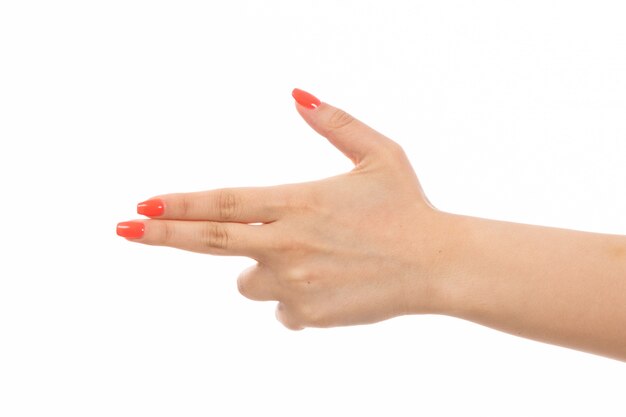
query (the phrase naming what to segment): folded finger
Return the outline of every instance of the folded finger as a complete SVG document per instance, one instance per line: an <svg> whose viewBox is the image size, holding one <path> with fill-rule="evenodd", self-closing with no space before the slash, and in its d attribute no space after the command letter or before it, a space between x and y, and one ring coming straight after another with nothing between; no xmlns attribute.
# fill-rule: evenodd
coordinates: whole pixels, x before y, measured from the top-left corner
<svg viewBox="0 0 626 417"><path fill-rule="evenodd" d="M237 280L237 285L239 292L245 297L257 301L279 300L279 289L278 282L272 270L267 266L258 262L257 264L244 270L239 276Z"/></svg>
<svg viewBox="0 0 626 417"><path fill-rule="evenodd" d="M303 330L304 326L297 319L295 315L292 310L292 307L284 302L280 302L276 304L275 313L276 319L280 322L286 327L291 330Z"/></svg>

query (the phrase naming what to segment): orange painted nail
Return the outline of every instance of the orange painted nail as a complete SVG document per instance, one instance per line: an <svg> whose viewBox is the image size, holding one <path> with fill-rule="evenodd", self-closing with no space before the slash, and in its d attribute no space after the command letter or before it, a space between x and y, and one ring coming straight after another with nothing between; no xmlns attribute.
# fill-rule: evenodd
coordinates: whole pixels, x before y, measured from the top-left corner
<svg viewBox="0 0 626 417"><path fill-rule="evenodd" d="M121 222L117 224L117 234L122 237L129 238L139 238L143 236L144 232L144 225L142 222L134 221L130 221L126 222Z"/></svg>
<svg viewBox="0 0 626 417"><path fill-rule="evenodd" d="M320 100L311 94L298 88L294 88L292 92L293 98L301 105L307 108L312 109L317 108L321 104Z"/></svg>
<svg viewBox="0 0 626 417"><path fill-rule="evenodd" d="M137 213L142 215L149 216L153 217L162 215L164 212L164 202L160 199L151 199L138 203L137 208Z"/></svg>

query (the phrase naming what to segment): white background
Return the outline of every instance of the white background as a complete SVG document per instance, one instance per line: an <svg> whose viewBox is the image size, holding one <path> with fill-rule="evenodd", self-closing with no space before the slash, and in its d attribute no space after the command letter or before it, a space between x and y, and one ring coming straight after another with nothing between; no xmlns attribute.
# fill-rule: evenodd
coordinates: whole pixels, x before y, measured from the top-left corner
<svg viewBox="0 0 626 417"><path fill-rule="evenodd" d="M305 124L294 109L291 88L300 87L354 115L404 146L432 203L441 210L483 217L626 235L626 7L622 1L222 1L0 1L0 179L1 183L0 342L0 416L218 416L421 415L625 415L626 364L614 360L526 340L458 319L431 315L395 318L375 325L290 332L274 319L274 302L251 302L237 293L236 276L253 261L237 257L224 258L131 243L115 235L116 222L138 218L135 204L153 195L233 186L266 185L313 180L350 170L350 162Z"/></svg>

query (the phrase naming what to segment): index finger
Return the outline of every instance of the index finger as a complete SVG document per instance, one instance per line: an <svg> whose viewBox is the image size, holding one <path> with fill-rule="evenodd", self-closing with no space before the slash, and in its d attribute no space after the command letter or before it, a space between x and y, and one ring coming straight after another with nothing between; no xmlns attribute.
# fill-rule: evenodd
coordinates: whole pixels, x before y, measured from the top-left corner
<svg viewBox="0 0 626 417"><path fill-rule="evenodd" d="M227 188L185 193L172 193L155 196L137 205L137 213L151 217L157 217L161 219L191 220L206 220L224 222L255 223L268 223L278 220L287 197L283 187L274 186L272 187L247 187Z"/></svg>

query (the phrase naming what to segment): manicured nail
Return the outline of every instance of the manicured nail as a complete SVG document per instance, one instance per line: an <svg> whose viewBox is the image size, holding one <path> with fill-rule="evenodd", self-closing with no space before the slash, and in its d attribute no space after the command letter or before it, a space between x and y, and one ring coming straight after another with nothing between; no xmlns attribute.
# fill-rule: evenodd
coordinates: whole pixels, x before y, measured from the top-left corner
<svg viewBox="0 0 626 417"><path fill-rule="evenodd" d="M144 225L142 222L134 221L130 221L126 222L121 222L117 224L117 234L122 237L129 238L139 238L143 236L144 232Z"/></svg>
<svg viewBox="0 0 626 417"><path fill-rule="evenodd" d="M293 98L301 105L307 108L312 109L317 108L321 103L321 101L311 94L298 88L294 88L292 92Z"/></svg>
<svg viewBox="0 0 626 417"><path fill-rule="evenodd" d="M164 202L160 199L151 199L138 203L137 208L137 213L142 215L149 216L153 217L162 215L164 211Z"/></svg>

